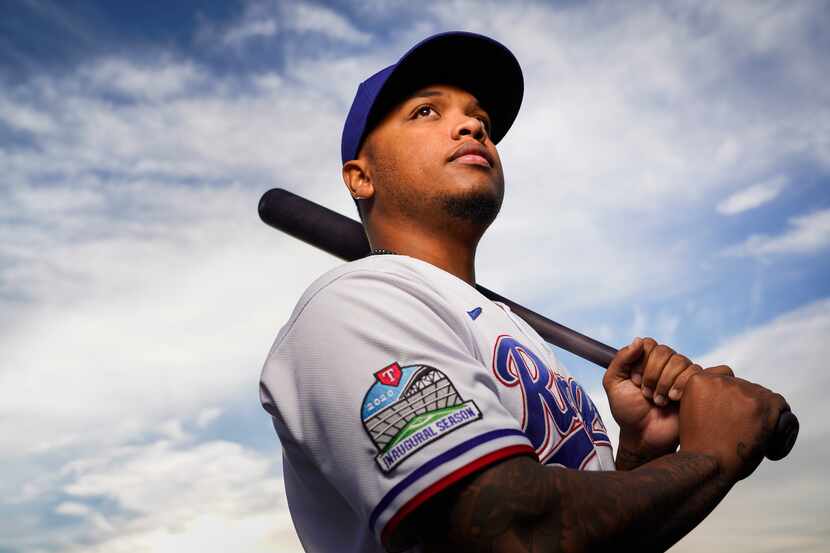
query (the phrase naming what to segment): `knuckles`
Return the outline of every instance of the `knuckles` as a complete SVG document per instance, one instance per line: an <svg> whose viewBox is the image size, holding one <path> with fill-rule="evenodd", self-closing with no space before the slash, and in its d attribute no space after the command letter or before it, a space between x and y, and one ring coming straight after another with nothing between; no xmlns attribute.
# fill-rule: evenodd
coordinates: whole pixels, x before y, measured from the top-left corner
<svg viewBox="0 0 830 553"><path fill-rule="evenodd" d="M666 359L671 357L676 353L673 349L663 344L659 344L654 347L651 356L658 358L664 358Z"/></svg>
<svg viewBox="0 0 830 553"><path fill-rule="evenodd" d="M733 377L735 376L734 371L729 366L725 365L719 365L711 367L706 369L707 372L724 376Z"/></svg>
<svg viewBox="0 0 830 553"><path fill-rule="evenodd" d="M675 353L670 360L670 362L675 364L679 367L685 368L693 364L692 363L691 360L683 354Z"/></svg>

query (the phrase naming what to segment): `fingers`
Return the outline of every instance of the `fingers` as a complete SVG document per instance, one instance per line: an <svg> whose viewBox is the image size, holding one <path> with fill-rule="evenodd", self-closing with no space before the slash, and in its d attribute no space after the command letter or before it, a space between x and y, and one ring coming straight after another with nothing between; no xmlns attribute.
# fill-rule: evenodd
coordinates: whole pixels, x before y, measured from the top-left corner
<svg viewBox="0 0 830 553"><path fill-rule="evenodd" d="M725 365L718 365L720 366L715 366L705 369L705 372L712 374L734 377L734 373L730 367Z"/></svg>
<svg viewBox="0 0 830 553"><path fill-rule="evenodd" d="M648 398L653 398L656 396L655 391L659 381L665 369L671 366L671 370L675 370L681 359L671 361L676 355L673 349L665 345L659 344L654 347L648 355L643 371L642 380L642 391L644 396ZM666 388L661 396L661 401L665 402L665 394L669 390ZM676 373L671 376L671 382L673 382Z"/></svg>
<svg viewBox="0 0 830 553"><path fill-rule="evenodd" d="M730 367L723 365L711 367L704 370L700 365L694 364L685 356L676 352L668 346L657 343L653 338L634 338L631 344L619 350L609 366L604 378L606 388L615 383L629 379L635 385L640 387L644 397L649 398L658 406L665 406L671 401L679 401L682 397L686 386L692 376L701 372L713 375L733 377L734 375Z"/></svg>
<svg viewBox="0 0 830 553"><path fill-rule="evenodd" d="M655 403L659 405L664 405L668 403L668 400L679 401L685 388L685 384L692 375L703 370L700 366L692 363L687 357L679 354L674 354L664 368L655 389L654 396Z"/></svg>
<svg viewBox="0 0 830 553"><path fill-rule="evenodd" d="M630 378L635 385L640 386L642 385L642 377L645 364L643 363L639 363L631 368L631 374ZM643 360L647 359L647 358L658 344L655 340L649 337L641 339L644 356Z"/></svg>
<svg viewBox="0 0 830 553"><path fill-rule="evenodd" d="M679 401L683 394L686 384L691 376L698 372L704 371L700 365L694 364L686 357L681 354L673 353L668 359L663 367L653 392L653 400L658 405L666 405L668 400ZM720 365L705 369L706 373L723 376L734 377L734 373L730 367L725 365ZM646 383L650 377L646 376ZM648 375L648 367L645 374ZM644 394L648 393L644 389ZM656 363L660 362L659 358Z"/></svg>
<svg viewBox="0 0 830 553"><path fill-rule="evenodd" d="M613 383L630 378L632 369L644 353L642 338L634 338L631 344L620 349L612 361L607 370L604 377L604 384L606 388Z"/></svg>
<svg viewBox="0 0 830 553"><path fill-rule="evenodd" d="M682 398L683 393L690 378L695 374L704 371L698 364L690 364L681 372L670 386L668 394L669 400L678 401Z"/></svg>
<svg viewBox="0 0 830 553"><path fill-rule="evenodd" d="M631 370L631 380L635 385L639 385L644 396L652 399L655 404L661 406L667 405L671 401L679 401L683 394L686 384L691 376L703 370L699 365L693 363L685 356L676 352L671 348L663 344L659 344L651 338L642 339L644 355L641 360ZM709 369L710 373L728 376L733 376L730 368L726 366L720 366Z"/></svg>

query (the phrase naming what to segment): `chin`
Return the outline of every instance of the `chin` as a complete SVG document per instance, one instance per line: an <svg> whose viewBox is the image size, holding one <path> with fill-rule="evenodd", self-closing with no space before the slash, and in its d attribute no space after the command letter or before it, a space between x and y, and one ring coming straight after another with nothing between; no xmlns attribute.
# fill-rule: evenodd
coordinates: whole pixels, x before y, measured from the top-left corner
<svg viewBox="0 0 830 553"><path fill-rule="evenodd" d="M453 218L484 227L488 226L494 221L500 210L503 196L500 189L496 190L489 186L479 186L457 193L445 196L442 201L444 211Z"/></svg>

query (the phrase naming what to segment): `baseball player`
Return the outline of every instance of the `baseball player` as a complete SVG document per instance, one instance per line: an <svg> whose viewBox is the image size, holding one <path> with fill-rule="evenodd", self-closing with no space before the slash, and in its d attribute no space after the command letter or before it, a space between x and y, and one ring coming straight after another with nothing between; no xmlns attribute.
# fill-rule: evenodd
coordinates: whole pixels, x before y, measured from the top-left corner
<svg viewBox="0 0 830 553"><path fill-rule="evenodd" d="M700 522L736 483L756 469L779 414L788 408L783 397L734 376L727 366L704 369L655 340L637 338L620 350L603 378L612 413L622 430L616 458L597 407L534 330L502 304L489 301L475 289L475 245L499 212L505 187L497 146L518 114L524 83L518 61L504 45L481 35L457 32L433 36L412 47L399 61L370 77L359 86L342 133L342 176L357 205L374 254L329 271L310 286L279 333L263 368L260 396L282 442L284 479L291 515L303 546L311 552L440 551L596 551L610 545L622 550L664 551Z"/></svg>

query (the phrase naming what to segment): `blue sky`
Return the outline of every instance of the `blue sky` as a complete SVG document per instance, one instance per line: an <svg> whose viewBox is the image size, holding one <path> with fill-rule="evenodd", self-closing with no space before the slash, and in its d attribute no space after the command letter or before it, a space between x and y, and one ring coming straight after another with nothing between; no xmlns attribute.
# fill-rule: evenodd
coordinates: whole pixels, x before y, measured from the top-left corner
<svg viewBox="0 0 830 553"><path fill-rule="evenodd" d="M829 534L824 467L830 452L822 392L830 383L823 361L830 351L830 90L827 86L830 14L822 2L562 2L469 2L412 3L376 2L167 2L162 9L145 3L23 1L0 3L0 343L0 453L4 460L0 492L0 552L181 550L297 551L282 489L278 442L256 397L259 372L270 344L306 285L339 262L268 229L256 216L256 201L265 190L280 185L348 215L356 215L339 177L339 135L357 83L431 33L460 28L495 36L514 51L525 71L526 93L521 114L499 148L507 174L507 198L501 215L480 246L477 271L481 283L570 326L618 346L638 335L652 335L704 363L731 363L737 373L785 393L802 420L802 435L793 455L781 463L764 463L675 551L820 551ZM562 358L606 410L597 369L563 352Z"/></svg>

